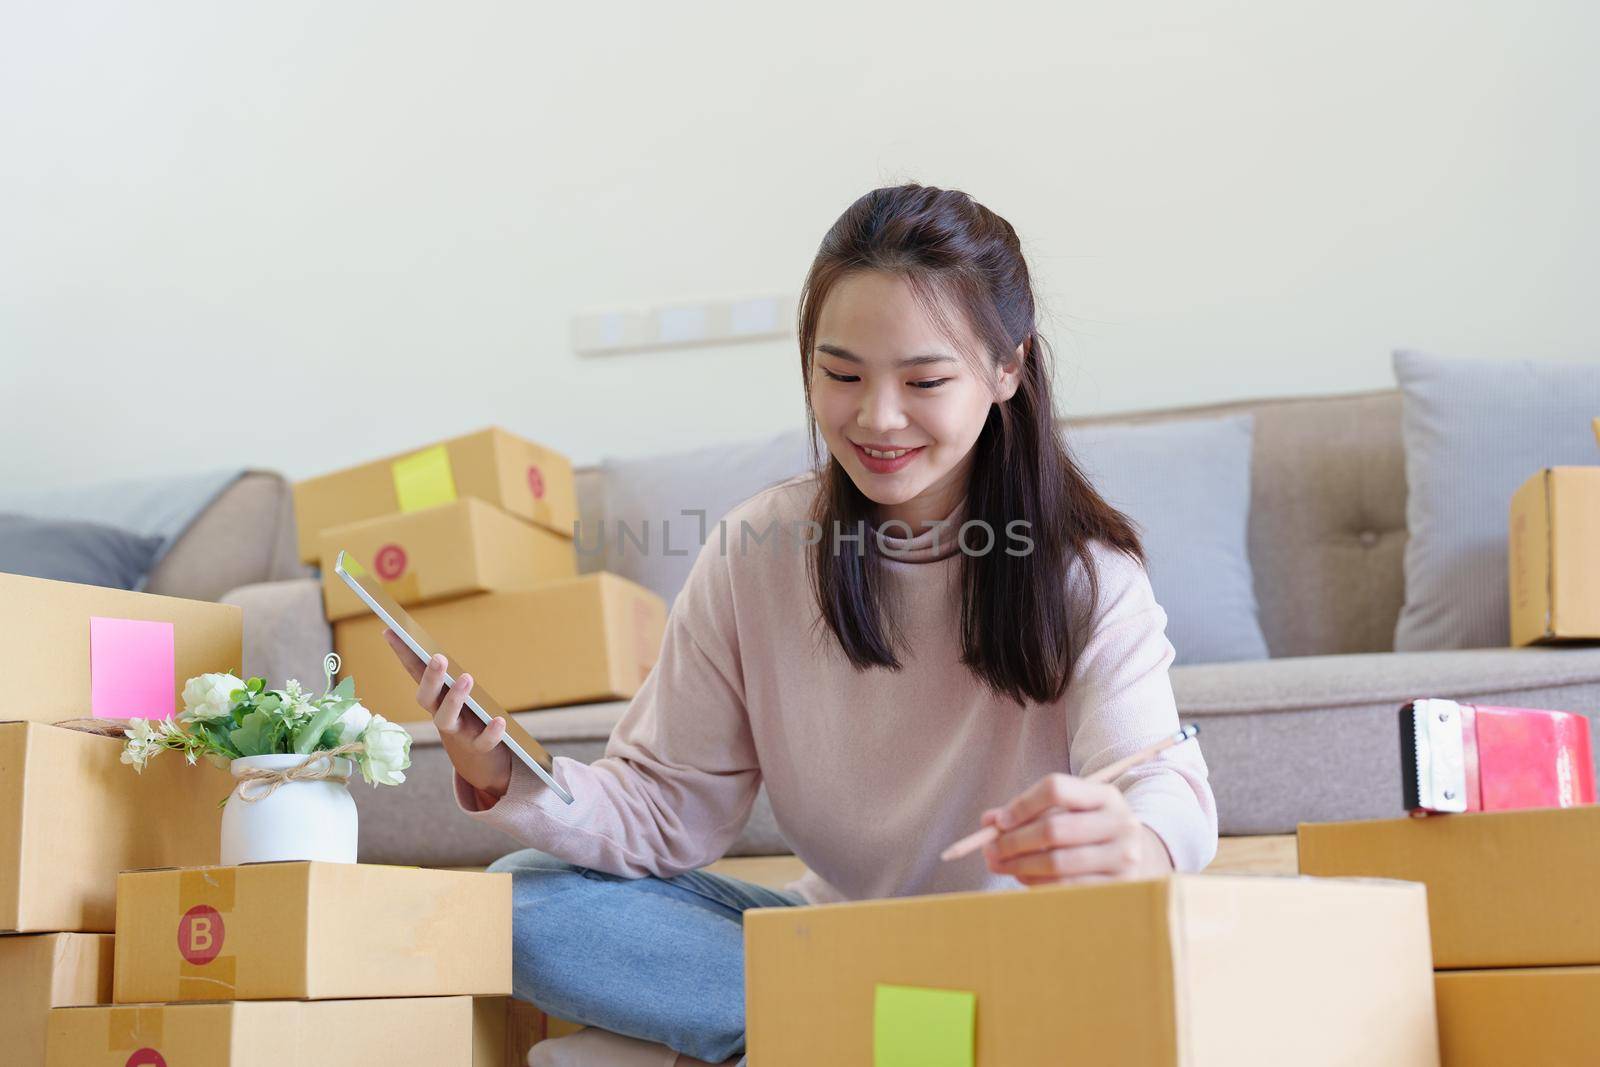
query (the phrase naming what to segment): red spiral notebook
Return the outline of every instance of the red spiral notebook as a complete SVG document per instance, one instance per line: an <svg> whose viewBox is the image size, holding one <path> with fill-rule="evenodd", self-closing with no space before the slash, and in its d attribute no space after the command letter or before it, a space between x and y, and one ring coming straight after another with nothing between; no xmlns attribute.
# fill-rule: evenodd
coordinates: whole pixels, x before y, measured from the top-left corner
<svg viewBox="0 0 1600 1067"><path fill-rule="evenodd" d="M1442 699L1421 699L1399 709L1404 807L1415 814L1503 810L1540 807L1568 807L1596 803L1595 775L1588 719L1582 715L1560 711L1468 705Z"/></svg>

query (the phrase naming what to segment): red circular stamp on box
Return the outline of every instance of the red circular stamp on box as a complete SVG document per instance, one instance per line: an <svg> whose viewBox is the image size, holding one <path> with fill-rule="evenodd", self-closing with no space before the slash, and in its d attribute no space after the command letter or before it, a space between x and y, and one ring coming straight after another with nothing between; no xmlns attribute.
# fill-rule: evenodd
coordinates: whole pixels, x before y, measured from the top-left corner
<svg viewBox="0 0 1600 1067"><path fill-rule="evenodd" d="M542 499L545 492L545 483L542 473L537 465L531 465L527 472L527 480L534 499Z"/></svg>
<svg viewBox="0 0 1600 1067"><path fill-rule="evenodd" d="M126 1062L125 1067L167 1067L167 1062L161 1054L154 1049L146 1047L133 1052Z"/></svg>
<svg viewBox="0 0 1600 1067"><path fill-rule="evenodd" d="M216 909L208 905L198 905L185 912L178 926L177 940L180 953L187 962L196 965L205 965L215 960L220 953L225 936L225 927L221 916Z"/></svg>
<svg viewBox="0 0 1600 1067"><path fill-rule="evenodd" d="M400 577L405 571L408 561L407 554L401 545L392 543L381 546L374 558L374 571L382 581L392 581Z"/></svg>

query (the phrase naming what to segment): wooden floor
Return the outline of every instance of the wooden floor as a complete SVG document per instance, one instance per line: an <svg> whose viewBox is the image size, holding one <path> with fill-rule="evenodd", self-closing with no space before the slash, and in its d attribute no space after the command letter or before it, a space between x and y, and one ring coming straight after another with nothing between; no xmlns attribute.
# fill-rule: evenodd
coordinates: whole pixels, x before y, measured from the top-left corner
<svg viewBox="0 0 1600 1067"><path fill-rule="evenodd" d="M1296 839L1294 835L1252 837L1225 837L1220 840L1217 857L1205 871L1210 874L1295 875L1298 870ZM708 866L707 870L771 888L780 888L798 878L806 871L804 865L793 855L724 858Z"/></svg>

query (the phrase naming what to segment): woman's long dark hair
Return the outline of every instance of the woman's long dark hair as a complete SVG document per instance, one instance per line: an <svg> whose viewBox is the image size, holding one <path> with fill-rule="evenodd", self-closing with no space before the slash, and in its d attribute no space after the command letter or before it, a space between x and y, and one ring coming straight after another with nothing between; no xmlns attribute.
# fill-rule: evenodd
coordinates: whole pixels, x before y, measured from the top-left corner
<svg viewBox="0 0 1600 1067"><path fill-rule="evenodd" d="M1010 400L993 404L973 450L963 521L983 520L993 534L990 552L960 552L963 596L961 619L962 661L994 690L1017 701L1045 703L1061 698L1100 588L1088 545L1096 539L1142 563L1143 550L1132 523L1103 499L1073 462L1056 426L1048 349L1037 331L1034 294L1016 233L1007 221L959 191L910 184L873 190L853 203L826 233L801 292L798 329L814 469L819 468L820 486L811 518L824 532L807 562L821 615L854 666L899 669L900 629L890 606L883 603L882 558L874 535L847 542L855 551L841 551L830 531L876 530L875 509L835 458L822 466L810 394L817 325L826 296L840 279L859 271L877 271L905 278L925 308L949 329L943 307L959 309L982 344L988 368L1010 365L1020 344L1025 356L1019 388ZM1067 579L1073 560L1080 561L1089 579L1089 603L1069 604ZM1032 552L1010 555L1003 533L1014 520L1027 520Z"/></svg>

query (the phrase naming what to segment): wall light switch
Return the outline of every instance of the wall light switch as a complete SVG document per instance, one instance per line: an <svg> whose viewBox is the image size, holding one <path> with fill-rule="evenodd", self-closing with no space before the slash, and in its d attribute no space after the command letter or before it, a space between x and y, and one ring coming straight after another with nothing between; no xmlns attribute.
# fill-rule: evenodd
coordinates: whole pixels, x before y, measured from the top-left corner
<svg viewBox="0 0 1600 1067"><path fill-rule="evenodd" d="M689 343L708 339L708 308L702 304L660 308L655 311L656 333L658 342L665 345Z"/></svg>

